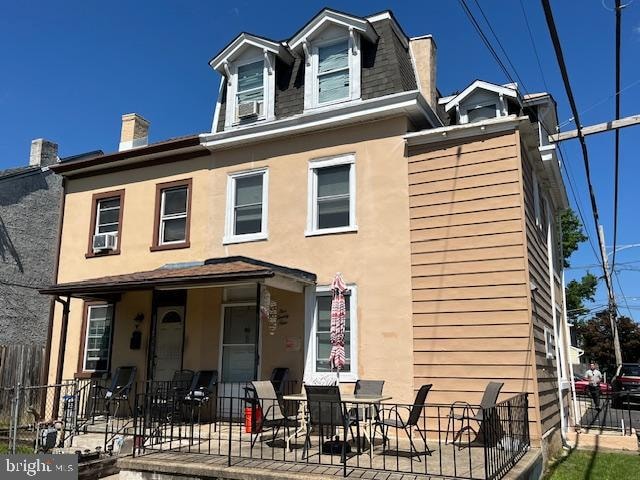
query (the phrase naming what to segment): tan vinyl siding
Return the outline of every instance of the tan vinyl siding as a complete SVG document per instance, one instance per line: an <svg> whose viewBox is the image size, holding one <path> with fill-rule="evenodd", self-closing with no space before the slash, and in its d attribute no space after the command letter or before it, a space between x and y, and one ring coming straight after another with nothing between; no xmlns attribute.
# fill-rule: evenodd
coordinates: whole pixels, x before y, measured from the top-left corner
<svg viewBox="0 0 640 480"><path fill-rule="evenodd" d="M529 289L523 214L522 176L517 133L510 132L466 141L458 145L440 145L415 148L409 151L409 178L413 315L414 387L428 382L434 385L430 398L433 403L450 403L458 399L478 404L487 382L494 380L505 383L500 400L521 392L535 393L534 364L529 307ZM539 430L533 428L537 419L535 395L529 395L532 436Z"/></svg>
<svg viewBox="0 0 640 480"><path fill-rule="evenodd" d="M559 410L556 359L550 359L546 358L544 331L545 327L553 332L553 311L551 291L552 286L549 281L549 270L546 232L536 225L533 172L532 167L523 151L522 156L526 220L526 228L528 267L530 282L538 287L537 291L531 295L531 303L538 393L540 405L540 416L542 433L560 425L560 414Z"/></svg>

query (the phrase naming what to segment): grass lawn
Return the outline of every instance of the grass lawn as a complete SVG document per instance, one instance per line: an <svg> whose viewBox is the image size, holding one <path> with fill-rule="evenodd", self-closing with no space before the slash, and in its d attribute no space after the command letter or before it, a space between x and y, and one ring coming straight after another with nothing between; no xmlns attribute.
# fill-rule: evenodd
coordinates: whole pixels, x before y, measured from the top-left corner
<svg viewBox="0 0 640 480"><path fill-rule="evenodd" d="M19 454L33 454L33 448L17 445L16 449L16 453ZM9 449L7 444L5 443L1 443L0 446L0 455L9 454Z"/></svg>
<svg viewBox="0 0 640 480"><path fill-rule="evenodd" d="M549 473L544 476L545 480L615 480L640 479L640 455L636 454L611 453L582 451L574 450L566 457L561 458L552 465Z"/></svg>

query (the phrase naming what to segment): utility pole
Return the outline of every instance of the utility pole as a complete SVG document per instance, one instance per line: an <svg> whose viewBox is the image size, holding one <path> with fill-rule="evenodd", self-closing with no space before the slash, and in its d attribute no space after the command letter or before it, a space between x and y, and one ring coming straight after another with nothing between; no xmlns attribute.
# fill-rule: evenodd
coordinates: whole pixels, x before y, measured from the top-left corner
<svg viewBox="0 0 640 480"><path fill-rule="evenodd" d="M617 325L617 313L615 296L613 288L608 288L608 308L609 318L613 335L613 340L616 363L616 367L622 364L621 350ZM604 232L602 225L598 225L598 236L599 234L602 253L603 263L607 284L612 286L611 277L611 273L609 269L608 258L604 245L605 245Z"/></svg>

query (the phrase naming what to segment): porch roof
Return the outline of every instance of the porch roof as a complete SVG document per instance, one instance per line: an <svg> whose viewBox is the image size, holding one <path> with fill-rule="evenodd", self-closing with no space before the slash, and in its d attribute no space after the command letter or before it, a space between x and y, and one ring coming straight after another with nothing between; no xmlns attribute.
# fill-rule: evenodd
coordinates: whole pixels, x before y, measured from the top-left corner
<svg viewBox="0 0 640 480"><path fill-rule="evenodd" d="M118 275L107 276L74 282L56 284L40 290L41 294L77 297L89 297L123 293L132 290L145 290L157 288L174 288L210 285L247 281L262 281L274 287L288 290L301 291L303 286L316 283L316 274L242 256L232 256L211 259L195 263L166 265L157 269Z"/></svg>

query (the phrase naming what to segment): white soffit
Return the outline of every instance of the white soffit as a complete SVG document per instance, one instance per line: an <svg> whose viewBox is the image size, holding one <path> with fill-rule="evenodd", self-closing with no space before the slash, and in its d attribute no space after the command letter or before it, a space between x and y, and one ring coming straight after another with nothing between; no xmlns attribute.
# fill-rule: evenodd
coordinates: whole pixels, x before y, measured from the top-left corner
<svg viewBox="0 0 640 480"><path fill-rule="evenodd" d="M294 50L301 48L303 43L317 32L321 30L328 24L333 24L356 31L371 41L376 41L377 35L370 22L362 18L353 16L327 9L325 9L317 15L298 32L288 43L291 49Z"/></svg>
<svg viewBox="0 0 640 480"><path fill-rule="evenodd" d="M254 47L266 52L271 53L280 57L288 63L292 58L285 46L277 42L243 32L208 63L215 70L224 75L224 68L223 66L225 62L230 62L241 53L246 47Z"/></svg>
<svg viewBox="0 0 640 480"><path fill-rule="evenodd" d="M476 80L457 95L452 98L445 106L445 111L449 111L457 105L461 103L463 99L479 89L490 91L517 99L517 92L515 89L490 83L480 80Z"/></svg>

